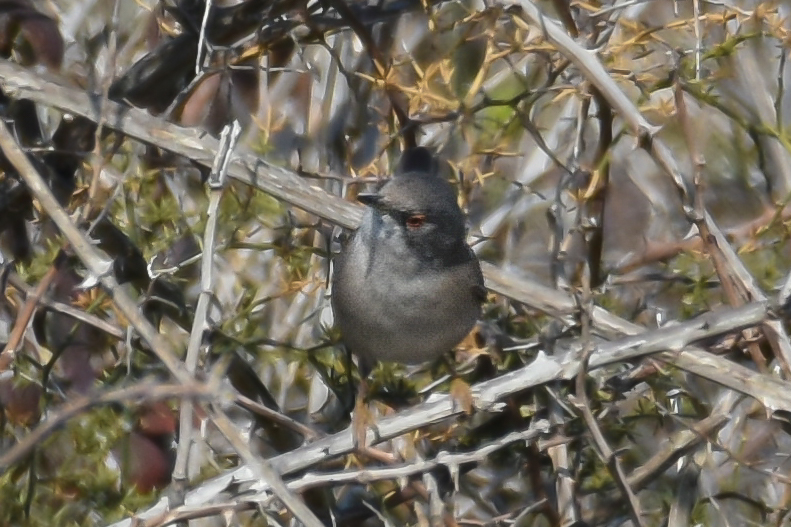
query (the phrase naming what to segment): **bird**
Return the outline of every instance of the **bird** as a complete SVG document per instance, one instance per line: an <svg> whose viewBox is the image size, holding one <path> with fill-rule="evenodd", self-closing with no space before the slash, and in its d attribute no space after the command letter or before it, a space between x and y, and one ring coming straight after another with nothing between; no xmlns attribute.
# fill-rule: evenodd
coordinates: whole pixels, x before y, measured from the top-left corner
<svg viewBox="0 0 791 527"><path fill-rule="evenodd" d="M376 362L418 364L437 360L448 353L468 335L480 317L486 293L479 261L466 241L466 221L453 186L441 177L437 158L426 147L413 147L404 152L392 177L375 192L359 194L357 200L367 206L360 225L347 240L334 260L331 301L335 323L341 334L341 341L357 360L360 377L353 421L355 440L358 447L366 439L365 419L359 416L365 412L366 380Z"/></svg>

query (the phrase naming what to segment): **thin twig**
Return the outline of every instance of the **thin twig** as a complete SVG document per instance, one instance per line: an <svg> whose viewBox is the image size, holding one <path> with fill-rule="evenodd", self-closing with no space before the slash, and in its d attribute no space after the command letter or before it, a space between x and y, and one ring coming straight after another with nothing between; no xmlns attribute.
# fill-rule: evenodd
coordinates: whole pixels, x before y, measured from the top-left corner
<svg viewBox="0 0 791 527"><path fill-rule="evenodd" d="M43 296L38 299L38 303L55 312L69 317L84 324L95 327L109 336L119 340L123 339L126 334L119 326L65 303ZM12 272L8 278L8 283L23 294L29 299L39 294L38 290L41 286L41 281L35 289L24 282L19 276Z"/></svg>
<svg viewBox="0 0 791 527"><path fill-rule="evenodd" d="M237 395L234 400L238 405L258 415L271 420L276 423L301 435L308 440L317 440L327 435L299 422L283 414L278 412L243 395Z"/></svg>
<svg viewBox="0 0 791 527"><path fill-rule="evenodd" d="M705 160L699 148L687 108L681 84L676 83L675 92L675 102L694 168L694 178L695 192L693 221L698 228L703 245L711 258L729 303L733 306L739 306L749 301L767 301L768 298L732 247L707 210L703 199L704 181L702 172L705 165ZM764 333L787 377L791 377L791 342L783 324L776 321L766 321L763 325ZM748 330L745 334L751 356L759 369L767 371L766 361L759 345Z"/></svg>
<svg viewBox="0 0 791 527"><path fill-rule="evenodd" d="M196 373L200 351L206 332L210 329L207 320L209 307L214 297L213 291L214 285L213 275L219 205L224 191L228 164L242 129L237 120L232 125L224 127L221 137L220 146L209 179L209 203L207 209L207 220L204 232L200 280L201 287L190 333L185 363L186 370L192 375ZM193 402L186 399L181 401L179 435L179 440L172 478L174 485L174 505L183 504L183 496L187 483L187 469L190 451L193 441Z"/></svg>
<svg viewBox="0 0 791 527"><path fill-rule="evenodd" d="M206 398L215 396L216 388L209 385L196 383L172 385L157 383L139 382L133 386L104 393L73 397L62 405L44 421L40 423L20 441L10 448L0 456L0 471L4 471L21 460L37 446L70 419L94 407L125 401L153 401L172 398Z"/></svg>
<svg viewBox="0 0 791 527"><path fill-rule="evenodd" d="M10 367L14 360L17 351L22 342L24 334L42 297L51 284L57 274L58 270L53 264L48 270L34 290L29 296L22 309L17 316L15 323L7 342L3 350L0 354L0 372L6 371Z"/></svg>

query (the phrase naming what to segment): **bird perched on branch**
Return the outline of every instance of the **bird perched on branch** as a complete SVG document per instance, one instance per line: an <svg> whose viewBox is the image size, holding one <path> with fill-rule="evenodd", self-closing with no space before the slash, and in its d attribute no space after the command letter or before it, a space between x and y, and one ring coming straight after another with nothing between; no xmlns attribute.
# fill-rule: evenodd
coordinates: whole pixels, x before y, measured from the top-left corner
<svg viewBox="0 0 791 527"><path fill-rule="evenodd" d="M418 147L404 151L395 175L375 193L358 195L358 200L367 206L362 222L335 259L332 300L335 324L339 327L344 344L357 357L361 380L353 422L358 446L364 446L365 423L361 416L367 408L363 402L367 388L366 379L376 361L416 364L436 360L456 346L471 330L480 316L482 303L486 296L479 262L466 241L465 218L457 202L457 195L452 185L440 176L438 162L426 148Z"/></svg>

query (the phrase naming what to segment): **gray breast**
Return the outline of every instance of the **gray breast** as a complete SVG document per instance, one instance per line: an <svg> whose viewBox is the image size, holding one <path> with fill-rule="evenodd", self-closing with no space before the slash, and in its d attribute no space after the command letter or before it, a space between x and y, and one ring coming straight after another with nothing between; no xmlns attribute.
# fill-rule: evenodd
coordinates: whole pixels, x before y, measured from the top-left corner
<svg viewBox="0 0 791 527"><path fill-rule="evenodd" d="M369 361L386 361L410 364L432 361L449 351L469 333L480 315L480 304L473 291L479 271L477 261L473 259L459 265L437 271L416 272L415 263L408 259L380 262L375 255L371 255L363 238L366 233L358 231L336 264L333 285L333 310L344 341L354 354Z"/></svg>

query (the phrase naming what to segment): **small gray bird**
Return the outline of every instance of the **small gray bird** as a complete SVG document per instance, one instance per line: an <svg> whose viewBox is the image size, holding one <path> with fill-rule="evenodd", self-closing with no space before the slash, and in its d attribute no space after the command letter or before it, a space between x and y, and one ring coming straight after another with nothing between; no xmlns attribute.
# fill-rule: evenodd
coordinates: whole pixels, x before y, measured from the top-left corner
<svg viewBox="0 0 791 527"><path fill-rule="evenodd" d="M361 377L366 378L376 361L416 364L435 360L451 350L469 333L481 314L481 305L486 296L479 262L466 242L465 218L457 203L457 196L453 186L439 176L438 163L427 149L419 147L405 151L395 174L377 193L359 195L358 200L368 206L362 222L335 260L332 300L335 323L340 329L344 343L358 359Z"/></svg>

